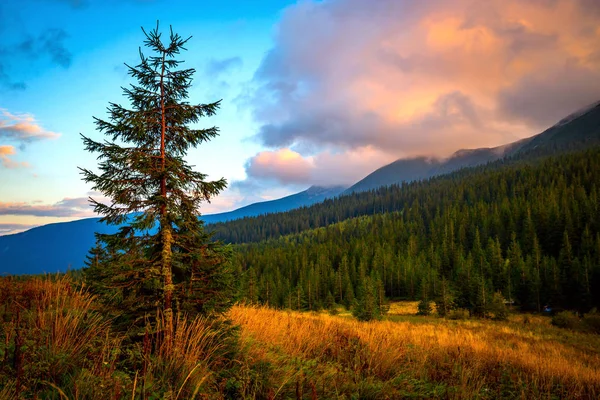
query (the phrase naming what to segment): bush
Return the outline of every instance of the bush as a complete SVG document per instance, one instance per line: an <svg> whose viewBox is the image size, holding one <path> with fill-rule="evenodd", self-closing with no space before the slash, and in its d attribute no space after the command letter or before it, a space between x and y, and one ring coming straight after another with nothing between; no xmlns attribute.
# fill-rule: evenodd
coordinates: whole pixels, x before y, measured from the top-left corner
<svg viewBox="0 0 600 400"><path fill-rule="evenodd" d="M492 298L492 301L489 308L490 313L493 314L493 319L496 320L503 321L508 319L509 312L505 304L504 296L499 292L495 292Z"/></svg>
<svg viewBox="0 0 600 400"><path fill-rule="evenodd" d="M580 324L579 318L571 312L567 311L563 311L554 315L552 318L551 324L558 327L568 329L574 330L578 328Z"/></svg>
<svg viewBox="0 0 600 400"><path fill-rule="evenodd" d="M586 330L587 330L593 333L600 334L600 314L597 313L596 310L593 310L589 313L584 315L583 320L583 324Z"/></svg>
<svg viewBox="0 0 600 400"><path fill-rule="evenodd" d="M462 309L458 309L454 310L451 310L448 314L447 318L451 320L464 320L469 318L469 314L468 310Z"/></svg>
<svg viewBox="0 0 600 400"><path fill-rule="evenodd" d="M421 315L426 316L431 315L431 314L433 310L431 303L431 301L427 300L421 300L418 305L418 310L417 315Z"/></svg>

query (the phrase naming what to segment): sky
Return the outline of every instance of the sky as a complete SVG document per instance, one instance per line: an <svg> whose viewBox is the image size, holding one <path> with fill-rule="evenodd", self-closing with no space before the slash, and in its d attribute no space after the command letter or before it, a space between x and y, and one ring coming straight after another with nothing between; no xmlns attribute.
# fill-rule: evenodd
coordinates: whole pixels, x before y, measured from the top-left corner
<svg viewBox="0 0 600 400"><path fill-rule="evenodd" d="M144 37L141 28L152 29L160 19L160 27L190 37L183 66L197 69L188 102L206 103L222 99L220 113L199 123L199 127L219 126L220 136L189 152L187 161L212 179L227 178L229 187L199 211L203 214L228 211L250 203L282 197L314 185L351 185L376 169L399 158L418 156L447 157L459 149L497 146L537 134L572 112L600 99L600 2L593 0L427 0L304 0L220 1L151 0L3 0L0 7L0 235L18 232L40 225L95 216L86 199L101 196L81 180L78 167L95 168L95 155L84 151L80 133L100 141L103 135L95 130L94 117L105 118L109 101L128 106L120 88L133 83L124 64L136 65Z"/></svg>

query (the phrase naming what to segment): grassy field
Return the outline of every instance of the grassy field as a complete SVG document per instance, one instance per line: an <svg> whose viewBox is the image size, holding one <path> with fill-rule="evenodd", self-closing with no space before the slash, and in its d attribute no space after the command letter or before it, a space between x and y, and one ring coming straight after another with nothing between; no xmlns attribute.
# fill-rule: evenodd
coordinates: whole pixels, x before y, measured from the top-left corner
<svg viewBox="0 0 600 400"><path fill-rule="evenodd" d="M261 362L270 367L267 386L271 388L273 396L292 399L298 393L308 398L449 398L598 398L600 394L600 336L570 332L550 326L548 317L512 316L510 322L497 322L481 320L449 321L436 318L394 314L394 321L360 322L344 317L321 314L306 314L239 306L231 309L230 318L242 327L242 340L253 363ZM400 308L405 310L417 305L404 304L393 307L392 312Z"/></svg>
<svg viewBox="0 0 600 400"><path fill-rule="evenodd" d="M239 305L232 308L226 317L239 327L239 350L227 353L222 329L203 319L180 319L178 334L170 349L156 339L151 346L144 339L137 348L122 350L123 337L111 331L110 321L95 299L66 278L21 280L0 278L0 399L28 398L73 399L186 399L190 398L327 399L476 398L481 399L514 398L525 399L600 398L600 336L555 328L547 317L513 314L507 322L483 320L453 320L416 316L416 302L393 303L386 321L358 322L345 312L335 316L324 313L302 313Z"/></svg>

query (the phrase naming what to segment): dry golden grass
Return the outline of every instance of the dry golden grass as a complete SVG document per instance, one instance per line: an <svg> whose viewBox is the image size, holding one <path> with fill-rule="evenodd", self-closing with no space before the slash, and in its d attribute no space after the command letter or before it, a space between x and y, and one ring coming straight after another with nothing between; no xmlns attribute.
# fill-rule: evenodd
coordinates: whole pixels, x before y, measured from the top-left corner
<svg viewBox="0 0 600 400"><path fill-rule="evenodd" d="M0 362L0 395L0 399L31 398L116 399L137 397L144 398L165 391L171 399L195 398L213 390L212 371L220 366L227 331L218 327L222 321L178 316L176 320L177 331L172 341L166 342L160 333L163 329L160 322L138 347L130 345L125 352L122 348L124 336L111 330L111 320L104 315L104 310L94 295L87 292L67 276L56 276L26 278L0 278ZM126 368L131 370L126 373L119 364L135 358Z"/></svg>
<svg viewBox="0 0 600 400"><path fill-rule="evenodd" d="M273 354L282 353L290 358L317 360L320 364L333 366L328 378L326 368L315 381L326 380L322 384L339 389L345 379L377 380L390 383L383 390L391 398L403 397L402 392L393 392L395 386L400 391L402 385L410 385L411 379L445 385L445 391L438 397L461 398L497 398L501 397L524 398L598 398L600 394L600 343L598 337L592 335L568 333L549 326L544 319L531 318L529 323L515 322L502 323L489 321L441 321L433 318L430 323L393 322L387 321L365 323L339 317L279 311L261 307L236 306L229 313L230 318L242 327L242 341L253 344L249 349L255 359L274 360ZM293 382L298 371L291 371L286 375L280 376L279 390ZM397 309L407 310L405 306Z"/></svg>
<svg viewBox="0 0 600 400"><path fill-rule="evenodd" d="M390 303L390 308L387 314L390 315L413 315L417 314L419 301L403 301L401 302L394 302ZM432 308L434 305L432 302Z"/></svg>

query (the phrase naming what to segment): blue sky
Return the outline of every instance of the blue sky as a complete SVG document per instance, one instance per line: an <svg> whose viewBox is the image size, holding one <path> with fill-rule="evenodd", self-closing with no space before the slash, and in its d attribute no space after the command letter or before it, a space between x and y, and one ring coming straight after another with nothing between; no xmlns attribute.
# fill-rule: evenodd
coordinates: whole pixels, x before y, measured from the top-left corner
<svg viewBox="0 0 600 400"><path fill-rule="evenodd" d="M600 3L593 0L556 0L547 2L508 0L434 0L424 1L400 0L201 1L169 0L7 0L0 3L0 236L33 226L94 216L86 202L91 188L81 181L77 166L92 168L97 164L94 155L84 152L79 133L101 140L93 125L93 116L103 118L108 102L125 103L120 87L131 83L123 63L136 64L144 37L140 27L151 29L159 19L162 27L192 37L182 58L197 71L189 102L202 103L223 99L221 111L203 124L220 128L221 136L188 153L188 161L211 178L227 178L230 187L200 210L203 214L230 210L253 202L281 197L315 185L350 185L379 167L402 157L420 156L447 157L458 149L497 146L536 134L572 112L600 99Z"/></svg>
<svg viewBox="0 0 600 400"><path fill-rule="evenodd" d="M65 199L83 199L90 189L79 177L77 166L94 167L94 157L83 151L79 133L100 138L94 128L92 116L103 117L108 102L123 102L120 87L131 82L123 63L136 64L140 45L144 37L140 27L151 29L159 18L164 29L172 25L179 34L193 36L183 56L187 66L197 70L190 100L198 103L224 99L219 115L205 124L219 126L222 133L220 137L190 153L188 160L212 178L226 177L230 181L244 179L244 162L258 151L259 146L250 139L255 125L247 112L235 104L243 85L250 81L264 54L271 45L272 30L286 1L237 2L233 1L56 1L31 0L4 2L0 9L0 33L4 37L0 49L4 77L0 83L0 109L12 116L3 120L14 125L16 117L35 119L31 123L48 132L56 133L57 138L41 138L27 141L3 138L1 144L15 147L12 163L22 163L11 168L0 168L0 201L19 209L18 215L0 215L0 223L26 225L62 221L87 215L84 210L75 210L73 216L59 217L49 209L46 216L29 215L22 205L53 206Z"/></svg>

